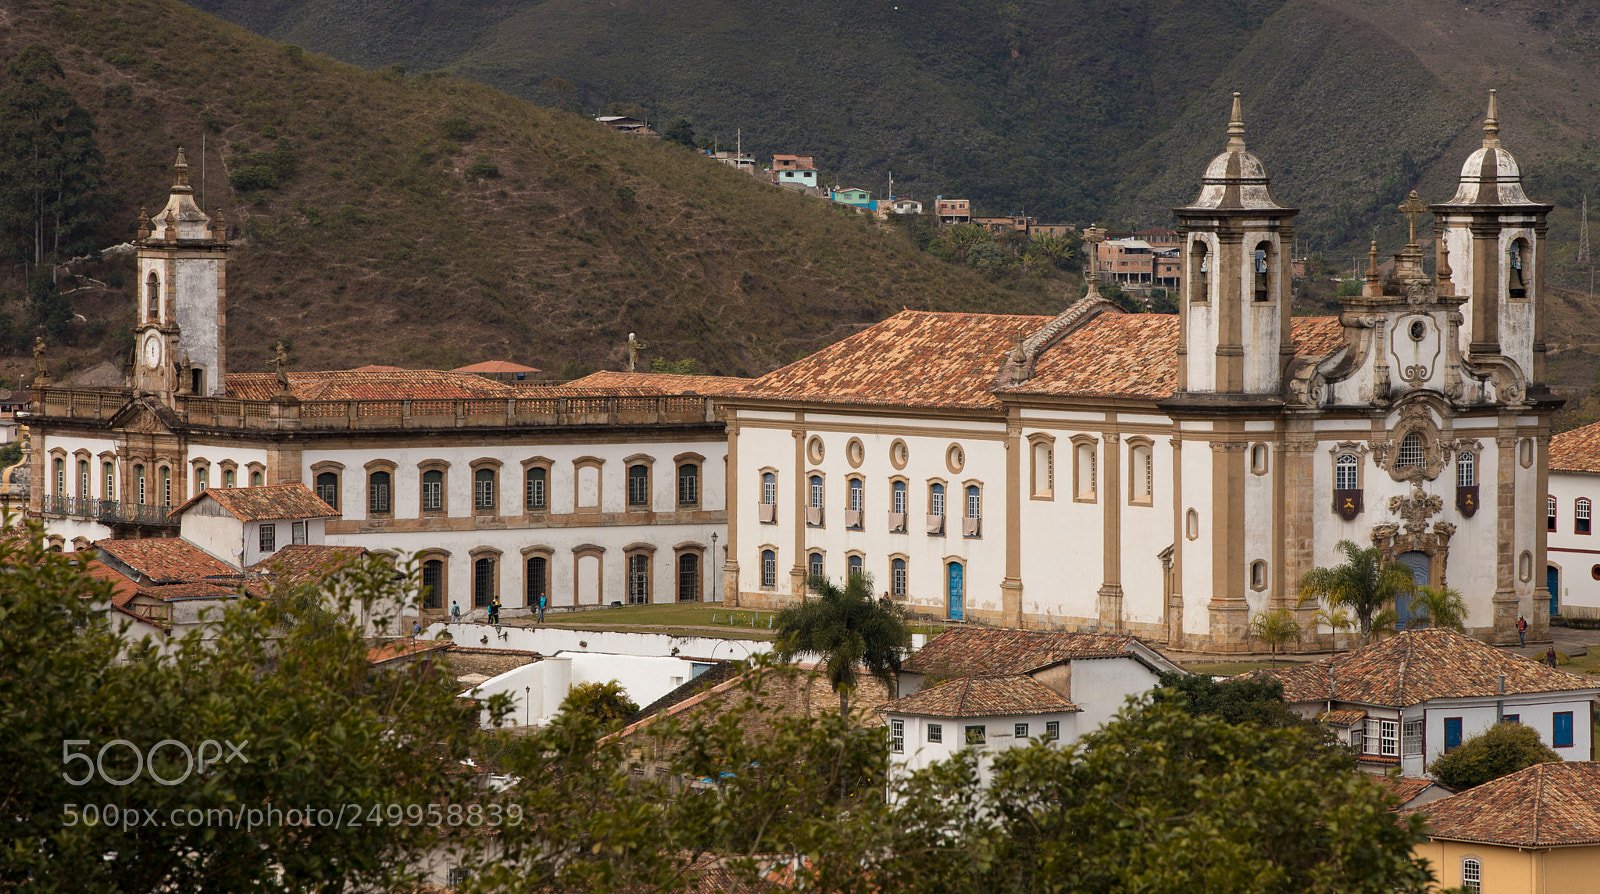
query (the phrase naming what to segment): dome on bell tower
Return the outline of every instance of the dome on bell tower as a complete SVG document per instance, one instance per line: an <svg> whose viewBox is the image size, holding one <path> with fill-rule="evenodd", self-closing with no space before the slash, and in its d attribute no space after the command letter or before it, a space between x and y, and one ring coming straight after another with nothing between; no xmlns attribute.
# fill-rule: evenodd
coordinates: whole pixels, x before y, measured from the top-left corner
<svg viewBox="0 0 1600 894"><path fill-rule="evenodd" d="M1240 95L1237 91L1233 96L1231 115L1227 131L1228 139L1225 151L1212 159L1204 172L1201 193L1187 209L1248 210L1285 210L1272 195L1268 175L1260 159L1246 149Z"/></svg>
<svg viewBox="0 0 1600 894"><path fill-rule="evenodd" d="M1533 204L1524 191L1518 163L1509 151L1502 147L1499 135L1496 91L1491 90L1483 127L1484 135L1482 147L1472 153L1465 162L1461 171L1457 193L1445 205L1528 205Z"/></svg>

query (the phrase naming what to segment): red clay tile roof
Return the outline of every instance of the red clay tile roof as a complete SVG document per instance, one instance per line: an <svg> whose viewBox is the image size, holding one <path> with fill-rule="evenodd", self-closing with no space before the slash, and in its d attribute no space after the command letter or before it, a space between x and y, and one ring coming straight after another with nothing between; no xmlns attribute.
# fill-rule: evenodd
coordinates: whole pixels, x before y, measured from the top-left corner
<svg viewBox="0 0 1600 894"><path fill-rule="evenodd" d="M1600 421L1586 426L1551 436L1549 444L1549 467L1551 471L1560 471L1600 473Z"/></svg>
<svg viewBox="0 0 1600 894"><path fill-rule="evenodd" d="M111 568L97 559L91 559L84 568L85 574L91 578L110 582L113 590L112 605L119 608L126 606L140 590L137 584L119 571Z"/></svg>
<svg viewBox="0 0 1600 894"><path fill-rule="evenodd" d="M383 367L366 367L361 369L317 372L291 372L287 374L293 396L302 401L331 400L443 399L515 396L516 391L511 385L470 373L433 370L411 370ZM226 376L226 393L229 398L251 400L269 400L277 391L276 375L269 373L235 373Z"/></svg>
<svg viewBox="0 0 1600 894"><path fill-rule="evenodd" d="M753 382L741 395L763 399L880 405L994 408L1001 404L995 394L1043 394L1159 400L1170 396L1176 386L1176 352L1180 320L1174 315L1100 313L1039 353L1029 381L990 392L1006 357L1020 341L1052 321L1053 317L947 313L908 310ZM1336 317L1295 318L1291 324L1298 355L1323 356L1343 346L1343 330Z"/></svg>
<svg viewBox="0 0 1600 894"><path fill-rule="evenodd" d="M174 583L198 580L208 577L237 575L240 571L186 541L174 538L135 540L103 540L92 544L96 550L158 584Z"/></svg>
<svg viewBox="0 0 1600 894"><path fill-rule="evenodd" d="M739 392L754 380L746 378L654 373L634 373L611 371L600 371L547 390L565 394L602 395L690 395L725 396Z"/></svg>
<svg viewBox="0 0 1600 894"><path fill-rule="evenodd" d="M954 718L968 718L1078 712L1080 708L1057 692L1025 674L999 676L974 676L955 679L880 706L877 711L885 713Z"/></svg>
<svg viewBox="0 0 1600 894"><path fill-rule="evenodd" d="M453 369L451 372L481 374L532 373L541 371L539 369L522 365L507 361L486 361Z"/></svg>
<svg viewBox="0 0 1600 894"><path fill-rule="evenodd" d="M366 554L367 550L363 547L297 544L290 544L279 548L275 553L250 567L248 571L270 573L278 584L293 586L319 579Z"/></svg>
<svg viewBox="0 0 1600 894"><path fill-rule="evenodd" d="M880 405L997 408L1000 402L989 392L1000 364L1018 342L1053 318L1044 316L949 313L907 310L755 381L741 395L767 399Z"/></svg>
<svg viewBox="0 0 1600 894"><path fill-rule="evenodd" d="M1600 679L1587 678L1562 671L1447 629L1429 628L1400 632L1387 639L1353 651L1295 667L1259 670L1242 675L1245 679L1277 679L1283 683L1285 700L1291 703L1334 701L1398 708L1408 707L1431 699L1489 697L1498 695L1498 676L1505 675L1505 695L1566 691L1600 690ZM1329 693L1329 667L1333 669L1334 691Z"/></svg>
<svg viewBox="0 0 1600 894"><path fill-rule="evenodd" d="M286 520L339 517L340 513L319 498L302 483L241 488L209 488L173 510L169 515L178 516L207 497L214 500L226 511L241 521Z"/></svg>
<svg viewBox="0 0 1600 894"><path fill-rule="evenodd" d="M1399 777L1386 775L1378 776L1374 775L1370 777L1378 782L1390 793L1396 796L1400 800L1402 807L1409 802L1423 794L1431 787L1437 787L1449 794L1452 790L1430 779L1424 778Z"/></svg>
<svg viewBox="0 0 1600 894"><path fill-rule="evenodd" d="M1325 725L1345 727L1351 727L1363 722L1367 716L1366 710L1337 710L1324 712L1318 715L1317 720Z"/></svg>
<svg viewBox="0 0 1600 894"><path fill-rule="evenodd" d="M1401 813L1421 813L1429 822L1431 838L1531 848L1600 844L1600 763L1555 761L1531 767L1446 798Z"/></svg>
<svg viewBox="0 0 1600 894"><path fill-rule="evenodd" d="M1070 633L975 627L948 629L911 656L903 668L908 672L962 676L1023 674L1068 658L1114 657L1126 654L1136 639L1130 635Z"/></svg>
<svg viewBox="0 0 1600 894"><path fill-rule="evenodd" d="M219 599L232 598L240 595L242 590L248 592L249 588L244 578L236 577L229 580L209 581L195 581L140 588L140 595L162 600L185 599Z"/></svg>
<svg viewBox="0 0 1600 894"><path fill-rule="evenodd" d="M375 665L426 652L448 650L454 645L450 640L436 640L416 639L408 637L387 642L368 650L367 657L368 665Z"/></svg>

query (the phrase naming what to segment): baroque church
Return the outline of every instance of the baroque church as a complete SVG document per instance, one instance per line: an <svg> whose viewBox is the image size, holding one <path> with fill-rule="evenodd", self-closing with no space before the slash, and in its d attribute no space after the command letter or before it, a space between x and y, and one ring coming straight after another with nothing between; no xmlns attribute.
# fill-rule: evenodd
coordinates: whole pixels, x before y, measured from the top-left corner
<svg viewBox="0 0 1600 894"><path fill-rule="evenodd" d="M800 599L810 575L870 574L876 589L924 614L999 625L1131 634L1176 648L1225 652L1259 649L1246 632L1254 614L1284 607L1309 627L1318 607L1298 605L1298 581L1312 567L1343 564L1346 539L1410 567L1418 584L1453 587L1465 596L1470 631L1493 642L1516 642L1515 620L1528 617L1535 639L1547 633L1547 601L1535 598L1547 551L1543 521L1550 415L1560 404L1545 388L1542 276L1548 206L1526 197L1515 158L1502 146L1492 92L1480 148L1464 161L1455 195L1438 204L1404 203L1412 236L1384 277L1373 251L1362 289L1335 317L1290 317L1290 253L1296 211L1276 199L1263 160L1249 151L1237 94L1222 151L1205 168L1196 200L1177 209L1185 274L1177 316L1125 315L1093 292L1054 318L907 311L757 380L726 399L730 560L724 570L724 599L745 606L774 607ZM1434 274L1427 274L1416 228L1431 212ZM1329 646L1334 632L1322 625L1319 645Z"/></svg>
<svg viewBox="0 0 1600 894"><path fill-rule="evenodd" d="M1492 93L1481 147L1464 162L1456 194L1443 203L1406 202L1412 237L1385 277L1372 256L1362 290L1337 317L1291 318L1289 300L1294 209L1278 203L1261 159L1249 151L1237 95L1222 152L1205 168L1196 200L1177 209L1185 272L1178 316L1124 314L1093 292L1055 317L905 311L758 380L604 372L559 387L508 383L467 373L375 367L319 372L228 372L226 341L226 243L219 225L195 204L181 152L167 206L139 222L137 339L131 388L94 390L35 383L31 508L64 547L177 534L172 510L211 489L302 484L329 506L325 542L416 558L430 613L502 602L508 609L711 600L767 609L803 599L809 576L871 575L875 588L919 614L1002 626L1133 634L1174 648L1227 652L1260 648L1246 633L1253 614L1287 607L1309 626L1316 607L1297 605L1297 582L1309 568L1341 564L1340 541L1377 546L1426 584L1451 586L1465 595L1471 632L1495 642L1515 642L1515 619L1528 617L1535 639L1547 633L1548 602L1535 598L1547 548L1542 517L1550 415L1559 403L1545 389L1541 302L1547 212L1524 194L1516 159L1501 145ZM1419 216L1432 213L1432 275L1416 238Z"/></svg>

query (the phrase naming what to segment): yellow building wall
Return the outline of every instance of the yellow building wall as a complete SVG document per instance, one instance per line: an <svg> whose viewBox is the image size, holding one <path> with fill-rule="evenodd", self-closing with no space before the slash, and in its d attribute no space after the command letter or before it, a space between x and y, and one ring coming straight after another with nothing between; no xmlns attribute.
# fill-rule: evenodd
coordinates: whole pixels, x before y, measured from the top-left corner
<svg viewBox="0 0 1600 894"><path fill-rule="evenodd" d="M1487 894L1554 894L1595 890L1600 876L1600 846L1524 851L1515 848L1431 840L1413 847L1414 855L1428 860L1437 882L1433 890L1456 888L1462 884L1462 861L1469 856L1481 862L1481 890Z"/></svg>

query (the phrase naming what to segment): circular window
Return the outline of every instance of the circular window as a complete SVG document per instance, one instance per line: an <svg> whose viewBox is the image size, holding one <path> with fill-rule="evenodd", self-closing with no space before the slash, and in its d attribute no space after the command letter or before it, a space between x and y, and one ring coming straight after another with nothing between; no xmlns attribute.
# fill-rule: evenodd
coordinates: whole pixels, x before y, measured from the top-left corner
<svg viewBox="0 0 1600 894"><path fill-rule="evenodd" d="M822 463L825 455L825 450L823 442L821 438L817 436L813 436L807 441L806 452L809 461L813 464L818 464Z"/></svg>
<svg viewBox="0 0 1600 894"><path fill-rule="evenodd" d="M1591 570L1591 574L1592 578L1596 580L1600 580L1600 565L1594 565Z"/></svg>
<svg viewBox="0 0 1600 894"><path fill-rule="evenodd" d="M861 440L857 438L852 438L847 442L846 449L846 458L849 464L853 468L859 468L862 464L864 460L864 446Z"/></svg>
<svg viewBox="0 0 1600 894"><path fill-rule="evenodd" d="M909 452L906 443L902 440L896 439L890 446L889 454L890 462L894 469L899 470L904 469L908 462L909 456Z"/></svg>
<svg viewBox="0 0 1600 894"><path fill-rule="evenodd" d="M1423 321L1417 320L1410 323L1409 332L1411 338L1416 341L1420 341L1424 339L1427 333L1427 328Z"/></svg>
<svg viewBox="0 0 1600 894"><path fill-rule="evenodd" d="M952 474L960 473L964 467L965 458L964 453L964 449L958 444L953 443L947 448L946 459L947 467Z"/></svg>

